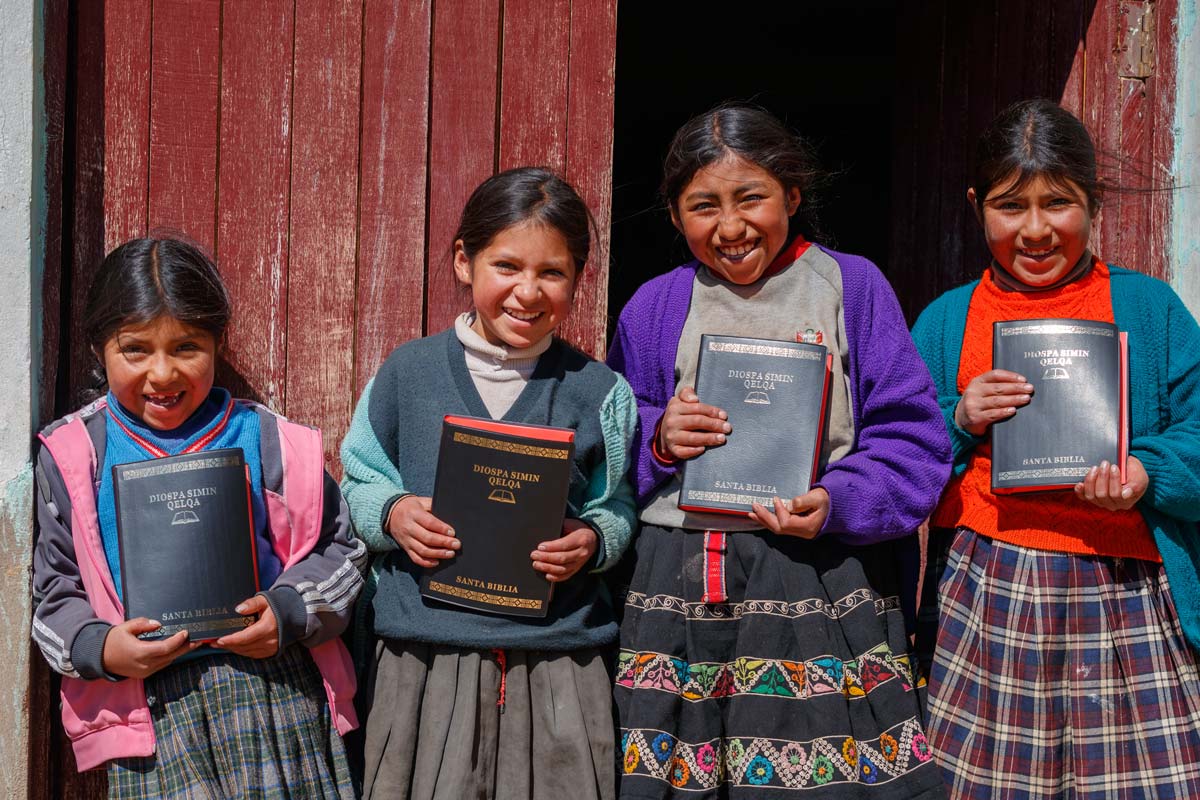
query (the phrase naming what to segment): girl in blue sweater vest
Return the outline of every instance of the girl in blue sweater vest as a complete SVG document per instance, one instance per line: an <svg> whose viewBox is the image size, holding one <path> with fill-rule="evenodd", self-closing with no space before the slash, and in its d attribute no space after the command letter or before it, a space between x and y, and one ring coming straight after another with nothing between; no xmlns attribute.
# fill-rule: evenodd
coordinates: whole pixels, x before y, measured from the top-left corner
<svg viewBox="0 0 1200 800"><path fill-rule="evenodd" d="M370 706L365 745L364 797L454 800L465 797L602 799L614 797L614 741L610 686L603 655L619 634L610 598L598 573L618 561L629 539L634 519L632 491L624 476L637 415L631 389L623 379L553 336L568 314L590 247L590 213L573 188L548 171L523 167L496 175L475 189L465 208L454 244L454 275L470 289L474 309L458 317L452 330L401 345L387 359L365 389L343 446L344 488L358 532L377 555L367 622L377 636L367 700ZM420 596L419 575L464 548L449 526L430 512L442 419L446 413L573 428L577 436L563 535L540 544L529 556L535 569L556 585L545 619L480 613Z"/></svg>

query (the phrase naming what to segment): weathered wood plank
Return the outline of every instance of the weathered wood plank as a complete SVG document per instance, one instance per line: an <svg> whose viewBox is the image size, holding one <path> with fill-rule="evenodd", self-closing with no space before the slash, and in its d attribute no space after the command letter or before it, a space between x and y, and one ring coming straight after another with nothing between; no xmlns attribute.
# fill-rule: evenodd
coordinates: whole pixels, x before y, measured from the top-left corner
<svg viewBox="0 0 1200 800"><path fill-rule="evenodd" d="M1147 82L1151 100L1150 122L1151 128L1151 145L1149 155L1149 169L1153 192L1147 199L1149 205L1148 234L1151 257L1145 268L1149 273L1168 281L1172 279L1175 266L1171 262L1171 238L1170 233L1174 194L1170 189L1174 187L1173 163L1175 154L1174 125L1178 74L1176 50L1179 7L1178 0L1159 0L1155 4L1155 43L1156 65L1154 74Z"/></svg>
<svg viewBox="0 0 1200 800"><path fill-rule="evenodd" d="M151 94L151 7L143 0L108 0L104 5L104 95L105 111L103 120L105 253L128 239L146 235L148 214L148 178Z"/></svg>
<svg viewBox="0 0 1200 800"><path fill-rule="evenodd" d="M425 238L432 0L414 0L399 5L381 0L367 0L364 11L362 130L360 164L359 254L354 391L356 398L384 358L398 344L421 335L425 284Z"/></svg>
<svg viewBox="0 0 1200 800"><path fill-rule="evenodd" d="M589 263L577 286L572 315L560 331L564 337L595 357L603 358L607 337L607 296L612 199L612 174L617 0L571 0L566 164L565 173L592 211L596 223Z"/></svg>
<svg viewBox="0 0 1200 800"><path fill-rule="evenodd" d="M336 0L314 0L296 5L293 104L290 245L288 281L286 411L291 418L322 428L327 460L338 474L337 450L350 419L354 381L353 371L360 88L362 35L362 8Z"/></svg>
<svg viewBox="0 0 1200 800"><path fill-rule="evenodd" d="M160 228L178 231L210 250L214 246L218 123L218 86L221 4L209 0L157 0L153 5L150 83L149 200L148 228Z"/></svg>
<svg viewBox="0 0 1200 800"><path fill-rule="evenodd" d="M464 204L477 184L494 172L496 161L496 110L500 0L463 0L439 5L433 19L432 80L430 122L426 308L425 333L433 333L449 327L456 315L469 306L469 296L461 292L451 269L450 255L454 236Z"/></svg>
<svg viewBox="0 0 1200 800"><path fill-rule="evenodd" d="M278 410L285 405L288 242L291 142L292 51L294 32L292 0L259 0L252 3L225 3L221 34L220 155L217 191L217 260L234 302L233 322L228 333L221 382L240 396L251 396Z"/></svg>
<svg viewBox="0 0 1200 800"><path fill-rule="evenodd" d="M1099 151L1101 179L1120 182L1120 81L1117 75L1117 3L1099 1L1088 24L1085 41L1085 59L1082 119L1095 141ZM1093 251L1103 258L1111 260L1117 256L1118 230L1123 198L1119 192L1111 192L1105 198L1103 211L1093 222L1091 244Z"/></svg>
<svg viewBox="0 0 1200 800"><path fill-rule="evenodd" d="M571 61L572 27L572 0L506 0L503 4L503 51L499 60L501 72L500 80L499 169L530 165L546 166L561 173L566 162L568 73L578 66Z"/></svg>

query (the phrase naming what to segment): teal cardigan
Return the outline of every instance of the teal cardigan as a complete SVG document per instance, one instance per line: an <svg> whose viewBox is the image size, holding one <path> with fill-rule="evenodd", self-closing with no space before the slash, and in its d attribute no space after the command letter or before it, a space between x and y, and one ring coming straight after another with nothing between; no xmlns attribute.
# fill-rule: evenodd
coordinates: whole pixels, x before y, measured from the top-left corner
<svg viewBox="0 0 1200 800"><path fill-rule="evenodd" d="M1110 264L1112 305L1116 324L1129 338L1132 427L1131 453L1142 462L1149 477L1149 487L1137 506L1153 533L1160 551L1185 635L1194 648L1200 649L1200 552L1196 524L1200 519L1200 327L1174 291L1162 281ZM957 377L969 304L978 280L938 297L920 316L912 330L916 345L931 372L952 444L955 477L965 470L972 449L984 439L960 429L953 419L958 400Z"/></svg>

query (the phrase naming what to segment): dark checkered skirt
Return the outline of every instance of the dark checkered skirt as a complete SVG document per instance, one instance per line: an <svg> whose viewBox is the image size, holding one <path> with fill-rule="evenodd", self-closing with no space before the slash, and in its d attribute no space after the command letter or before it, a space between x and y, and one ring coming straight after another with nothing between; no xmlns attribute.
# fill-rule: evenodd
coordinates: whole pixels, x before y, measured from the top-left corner
<svg viewBox="0 0 1200 800"><path fill-rule="evenodd" d="M114 760L108 768L110 798L169 798L181 800L250 800L351 798L355 797L342 740L333 726L319 672L304 646L294 645L275 658L259 660L221 652L166 668L145 681L157 743L155 756Z"/></svg>
<svg viewBox="0 0 1200 800"><path fill-rule="evenodd" d="M937 798L945 796L923 732L918 688L913 677L904 621L898 598L897 542L852 549L832 539L808 541L757 530L727 536L726 579L728 602L703 603L705 554L703 533L646 526L638 536L634 574L625 609L615 689L620 735L621 798Z"/></svg>
<svg viewBox="0 0 1200 800"><path fill-rule="evenodd" d="M930 681L929 738L953 797L980 800L1007 798L1200 798L1200 683L1196 656L1185 642L1162 565L1137 560L1052 553L1001 543L966 529L933 533L944 554L939 596L938 631Z"/></svg>

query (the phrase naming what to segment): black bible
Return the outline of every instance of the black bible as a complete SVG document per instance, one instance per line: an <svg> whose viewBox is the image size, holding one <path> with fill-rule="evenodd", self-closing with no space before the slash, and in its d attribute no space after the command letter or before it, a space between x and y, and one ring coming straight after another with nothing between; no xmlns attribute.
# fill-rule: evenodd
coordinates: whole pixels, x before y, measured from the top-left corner
<svg viewBox="0 0 1200 800"><path fill-rule="evenodd" d="M817 470L824 430L832 356L823 345L707 334L702 335L695 389L701 402L726 410L732 431L723 445L707 448L703 454L683 462L679 507L686 511L744 514L752 510L751 503L759 503L772 510L776 495L785 501L808 492Z"/></svg>
<svg viewBox="0 0 1200 800"><path fill-rule="evenodd" d="M1084 478L1091 467L1105 460L1120 467L1124 484L1128 450L1129 404L1127 337L1111 323L1070 319L1033 319L993 323L993 368L1020 373L1035 387L1030 402L1011 417L992 425L992 490L997 494L1068 489Z"/></svg>
<svg viewBox="0 0 1200 800"><path fill-rule="evenodd" d="M122 593L126 619L145 617L160 621L162 628L142 638L163 638L187 629L190 641L207 641L241 630L254 622L256 617L238 614L233 607L259 591L248 473L242 448L224 448L118 465L112 467L118 532Z"/></svg>
<svg viewBox="0 0 1200 800"><path fill-rule="evenodd" d="M533 568L530 553L541 543L562 536L574 451L574 430L451 415L444 418L431 512L453 528L461 546L456 555L423 572L419 588L425 597L485 612L543 618L548 611L553 583Z"/></svg>

